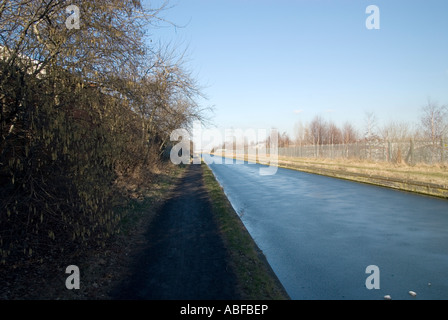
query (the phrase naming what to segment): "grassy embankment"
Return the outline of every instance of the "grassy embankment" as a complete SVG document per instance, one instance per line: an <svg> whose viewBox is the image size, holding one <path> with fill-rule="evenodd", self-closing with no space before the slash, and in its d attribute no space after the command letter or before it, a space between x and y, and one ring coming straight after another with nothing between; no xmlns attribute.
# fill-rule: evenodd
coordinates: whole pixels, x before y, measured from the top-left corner
<svg viewBox="0 0 448 320"><path fill-rule="evenodd" d="M448 198L448 167L443 165L428 165L424 164L408 165L404 163L399 163L377 162L365 160L351 159L327 159L305 158L278 157L278 167L338 178L353 181L381 186L395 189L443 198ZM244 155L233 155L234 158L264 164L268 164L268 158L257 159L253 156Z"/></svg>
<svg viewBox="0 0 448 320"><path fill-rule="evenodd" d="M290 298L279 281L269 265L265 257L252 238L231 205L218 182L216 180L210 168L203 164L203 177L205 186L210 196L213 207L213 212L220 228L225 244L229 251L230 259L230 264L235 271L237 276L241 293L243 299L252 300L289 300Z"/></svg>

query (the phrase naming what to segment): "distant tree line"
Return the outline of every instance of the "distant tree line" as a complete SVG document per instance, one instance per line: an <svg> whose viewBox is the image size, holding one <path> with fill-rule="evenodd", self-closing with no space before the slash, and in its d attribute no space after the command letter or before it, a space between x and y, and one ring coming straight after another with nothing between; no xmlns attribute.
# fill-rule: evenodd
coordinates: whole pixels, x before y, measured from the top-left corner
<svg viewBox="0 0 448 320"><path fill-rule="evenodd" d="M340 126L330 120L326 120L320 115L315 115L310 122L304 124L302 121L297 121L294 127L294 131L292 136L287 132L278 133L277 138L277 147L282 148L308 146L348 145L362 142L365 145L373 146L379 143L398 142L423 141L436 148L440 147L441 143L448 144L448 106L438 104L428 99L427 104L421 108L421 112L419 123L412 124L401 121L391 121L382 125L378 124L378 120L374 112L365 112L363 123L359 124L354 124L347 121ZM215 146L213 150L222 150L230 147L241 152L245 149L250 148L256 148L258 144L262 144L269 148L271 144L271 138L269 137L260 141L241 136L235 141L226 141Z"/></svg>
<svg viewBox="0 0 448 320"><path fill-rule="evenodd" d="M379 126L375 113L371 112L365 112L364 122L361 126L357 126L349 122L345 122L342 126L338 126L334 122L325 120L322 116L316 115L309 123L304 125L301 121L297 122L294 128L294 139L290 138L288 134L285 132L279 136L279 146L284 147L292 145L314 145L349 144L359 142L391 141L420 140L425 140L435 145L440 144L441 139L448 137L448 110L447 106L438 104L428 100L427 104L421 109L421 113L420 122L415 125L404 122L394 121Z"/></svg>
<svg viewBox="0 0 448 320"><path fill-rule="evenodd" d="M79 28L68 28L66 22L69 15L66 11L67 2L55 0L38 1L20 0L11 1L1 0L0 6L0 264L8 264L23 258L43 261L47 256L74 251L82 247L104 245L106 240L118 231L120 216L115 208L123 203L127 181L133 177L148 173L162 162L170 146L169 136L172 130L190 126L194 120L203 120L203 110L198 103L201 93L199 86L184 66L181 55L176 55L174 48L152 45L146 32L161 23L160 12L166 8L166 3L159 8L144 9L139 0L102 0L88 1L74 0L69 3L79 8Z"/></svg>

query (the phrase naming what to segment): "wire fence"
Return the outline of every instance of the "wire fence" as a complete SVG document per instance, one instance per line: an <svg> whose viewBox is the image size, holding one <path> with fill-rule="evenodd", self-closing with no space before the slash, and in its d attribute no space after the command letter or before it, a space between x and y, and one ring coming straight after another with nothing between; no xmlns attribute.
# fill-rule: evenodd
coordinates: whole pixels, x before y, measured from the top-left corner
<svg viewBox="0 0 448 320"><path fill-rule="evenodd" d="M362 141L350 144L309 145L298 145L281 148L278 149L278 156L283 157L344 159L354 159L400 163L404 162L411 165L421 163L432 165L437 164L448 164L448 139L446 138L436 142L430 141L419 141L415 140L401 141ZM247 153L251 155L257 154L257 149L249 147L246 151L240 150L236 153Z"/></svg>

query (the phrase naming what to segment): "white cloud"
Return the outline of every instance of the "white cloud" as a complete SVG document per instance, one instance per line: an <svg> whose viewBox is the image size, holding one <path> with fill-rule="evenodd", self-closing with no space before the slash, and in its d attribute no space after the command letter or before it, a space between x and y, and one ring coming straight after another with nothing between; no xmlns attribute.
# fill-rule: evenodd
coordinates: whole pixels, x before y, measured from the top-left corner
<svg viewBox="0 0 448 320"><path fill-rule="evenodd" d="M301 109L296 109L298 110L294 110L295 115L296 114L299 114L303 112L303 110Z"/></svg>

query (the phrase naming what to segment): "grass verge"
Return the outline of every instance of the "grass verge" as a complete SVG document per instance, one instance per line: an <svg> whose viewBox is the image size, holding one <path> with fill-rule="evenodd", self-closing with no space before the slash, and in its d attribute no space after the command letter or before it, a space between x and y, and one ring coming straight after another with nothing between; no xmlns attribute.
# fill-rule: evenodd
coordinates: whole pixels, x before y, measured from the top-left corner
<svg viewBox="0 0 448 320"><path fill-rule="evenodd" d="M163 172L160 172L155 180L151 182L147 189L140 191L141 197L136 199L131 199L124 208L117 209L120 213L122 217L120 224L120 233L127 237L136 227L140 227L143 224L148 225L150 221L142 221L145 219L151 219L156 212L158 207L163 204L169 193L176 184L178 180L185 173L186 166L182 165L166 165Z"/></svg>
<svg viewBox="0 0 448 320"><path fill-rule="evenodd" d="M218 223L225 244L229 252L230 258L230 264L237 276L241 293L242 299L247 300L289 300L290 298L284 288L271 268L264 255L258 247L250 235L237 214L234 210L212 172L208 166L202 164L204 184L211 198L214 216Z"/></svg>

